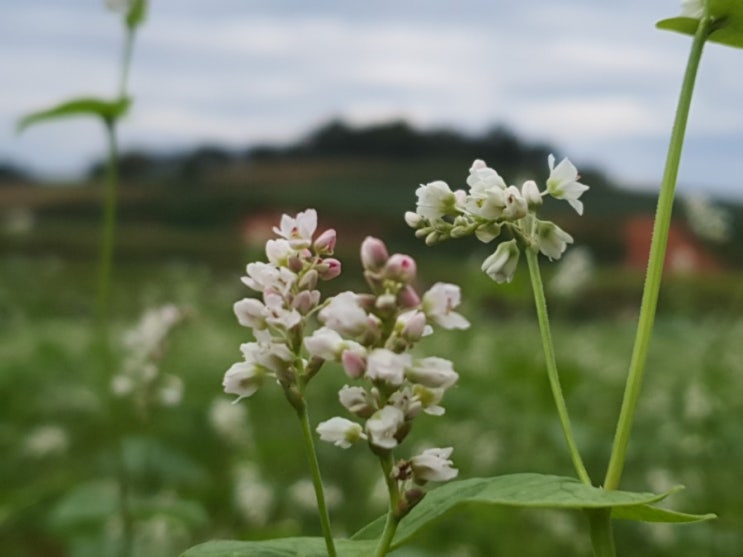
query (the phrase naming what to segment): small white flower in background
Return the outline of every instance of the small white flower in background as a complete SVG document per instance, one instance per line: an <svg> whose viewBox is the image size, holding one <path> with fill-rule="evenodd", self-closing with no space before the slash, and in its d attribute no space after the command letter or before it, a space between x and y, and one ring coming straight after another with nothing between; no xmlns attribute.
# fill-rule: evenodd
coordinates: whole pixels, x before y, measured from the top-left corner
<svg viewBox="0 0 743 557"><path fill-rule="evenodd" d="M316 230L317 226L317 212L313 209L307 209L306 211L298 213L295 218L286 215L282 215L279 227L274 227L273 231L280 236L288 240L292 248L296 249L309 248L312 244L312 237Z"/></svg>
<svg viewBox="0 0 743 557"><path fill-rule="evenodd" d="M681 16L695 19L699 19L703 16L704 10L704 0L681 0Z"/></svg>
<svg viewBox="0 0 743 557"><path fill-rule="evenodd" d="M564 256L555 274L549 282L548 287L551 293L563 298L570 298L579 294L586 286L590 281L594 272L594 266L593 259L588 249L584 247L579 247L571 250Z"/></svg>
<svg viewBox="0 0 743 557"><path fill-rule="evenodd" d="M167 374L162 377L161 384L158 389L157 394L159 402L164 406L177 406L181 401L183 396L184 386L182 379L173 375Z"/></svg>
<svg viewBox="0 0 743 557"><path fill-rule="evenodd" d="M538 247L541 253L553 260L560 259L568 244L573 244L573 238L567 233L552 222L544 221L537 221L536 239Z"/></svg>
<svg viewBox="0 0 743 557"><path fill-rule="evenodd" d="M312 481L308 479L300 479L289 487L288 494L290 501L296 506L309 513L316 513L317 509L316 495ZM343 500L343 493L336 485L324 483L324 492L327 507L331 509L337 507Z"/></svg>
<svg viewBox="0 0 743 557"><path fill-rule="evenodd" d="M209 423L219 436L221 438L228 443L237 446L253 446L253 436L249 424L247 406L234 404L226 400L222 397L218 397L213 400L209 410Z"/></svg>
<svg viewBox="0 0 743 557"><path fill-rule="evenodd" d="M263 481L256 466L250 463L246 463L237 467L233 472L235 504L245 520L252 525L261 526L268 522L274 502L274 492L270 485Z"/></svg>
<svg viewBox="0 0 743 557"><path fill-rule="evenodd" d="M460 288L456 285L445 283L436 283L423 295L422 302L422 309L427 318L445 329L465 329L469 327L469 321L461 315L452 310L458 307L461 301L461 295Z"/></svg>
<svg viewBox="0 0 743 557"><path fill-rule="evenodd" d="M436 220L455 212L456 200L456 196L445 182L441 181L436 181L424 185L420 185L416 192L418 199L416 212L420 216L430 220Z"/></svg>
<svg viewBox="0 0 743 557"><path fill-rule="evenodd" d="M366 422L366 431L369 437L370 443L381 449L391 449L398 445L398 441L396 436L405 419L403 412L399 408L392 406L385 406L373 414Z"/></svg>
<svg viewBox="0 0 743 557"><path fill-rule="evenodd" d="M495 252L485 259L481 267L484 272L492 279L498 283L511 282L517 267L520 255L520 251L515 240L510 240L499 244Z"/></svg>
<svg viewBox="0 0 743 557"><path fill-rule="evenodd" d="M583 204L578 199L589 187L579 182L579 176L576 168L566 157L555 167L555 159L553 155L549 155L548 159L548 163L550 170L550 174L547 180L547 192L553 197L557 199L564 199L572 206L579 215L583 215Z"/></svg>
<svg viewBox="0 0 743 557"><path fill-rule="evenodd" d="M687 220L694 233L702 239L718 243L723 243L730 239L732 215L724 208L715 204L703 196L696 196L690 197L686 196L682 198Z"/></svg>
<svg viewBox="0 0 743 557"><path fill-rule="evenodd" d="M322 422L317 426L316 430L320 435L321 440L332 443L336 446L343 448L348 448L354 443L361 439L367 438L361 425L341 417L334 417L326 421Z"/></svg>
<svg viewBox="0 0 743 557"><path fill-rule="evenodd" d="M69 446L69 438L66 430L60 426L54 425L46 425L38 427L29 433L24 440L23 449L26 454L35 458L42 458L60 455L66 452Z"/></svg>
<svg viewBox="0 0 743 557"><path fill-rule="evenodd" d="M450 459L453 449L450 447L446 448L435 448L424 450L420 455L413 457L410 461L414 476L415 481L422 483L428 481L439 482L451 480L458 475L458 470L452 467L453 463Z"/></svg>

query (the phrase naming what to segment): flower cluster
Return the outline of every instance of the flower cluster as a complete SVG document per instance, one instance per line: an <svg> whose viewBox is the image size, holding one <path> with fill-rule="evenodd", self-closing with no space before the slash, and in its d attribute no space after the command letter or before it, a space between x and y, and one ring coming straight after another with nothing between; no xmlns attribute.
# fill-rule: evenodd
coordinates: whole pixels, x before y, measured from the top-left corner
<svg viewBox="0 0 743 557"><path fill-rule="evenodd" d="M474 161L466 182L470 189L452 191L446 182L436 181L420 186L416 192L418 198L416 212L409 211L405 215L406 223L416 230L416 236L422 238L430 245L451 238L458 238L473 234L482 242L488 243L508 232L510 239L500 241L495 252L483 262L482 269L496 282L510 282L515 272L522 249L533 249L552 259L559 259L573 239L570 235L552 222L538 219L536 215L545 195L568 202L580 216L583 211L583 205L579 198L589 187L579 182L577 168L566 158L556 165L554 156L550 155L548 161L550 173L543 191L534 180L525 181L520 188L507 184L500 175L481 160Z"/></svg>
<svg viewBox="0 0 743 557"><path fill-rule="evenodd" d="M339 393L340 402L359 422L336 416L318 425L317 430L322 439L343 448L350 447L354 442L365 440L377 455L387 455L405 439L411 429L413 420L422 413L437 416L445 412L440 404L445 392L457 382L458 376L450 361L437 357L414 357L409 351L423 336L433 333L433 324L446 329L466 329L470 323L455 310L460 302L460 289L453 284L437 283L420 297L412 285L416 276L416 263L410 256L399 254L389 255L385 243L369 236L361 245L361 260L371 293L363 294L344 292L329 300L318 314L323 325L303 342L313 358L340 362L349 378L357 381L342 388ZM401 489L410 481L420 484L430 481L446 481L458 475L450 460L451 448L427 450L409 460L401 460L394 466L392 479L399 481Z"/></svg>
<svg viewBox="0 0 743 557"><path fill-rule="evenodd" d="M127 331L123 337L123 344L126 351L126 356L121 371L112 378L111 388L115 396L123 397L131 396L142 414L146 414L148 407L155 403L164 406L173 406L178 404L182 398L183 382L178 376L160 373L158 364L165 354L167 340L175 326L185 319L186 312L171 304L151 309L145 313L137 326Z"/></svg>
<svg viewBox="0 0 743 557"><path fill-rule="evenodd" d="M241 279L248 287L261 294L262 299L244 298L234 304L234 310L240 324L253 330L254 341L242 344L243 361L235 363L226 373L222 382L226 393L238 395L238 400L253 395L267 377L275 377L284 389L290 402L295 403L301 391L300 381L306 383L319 369L319 362L308 362L301 357L303 333L306 318L318 309L321 298L317 285L319 280L329 280L338 276L341 271L340 262L332 256L336 240L336 232L330 228L314 238L317 227L317 213L313 208L293 216L283 215L279 226L273 229L279 238L267 240L266 247L267 262L255 262L247 265L247 274Z"/></svg>

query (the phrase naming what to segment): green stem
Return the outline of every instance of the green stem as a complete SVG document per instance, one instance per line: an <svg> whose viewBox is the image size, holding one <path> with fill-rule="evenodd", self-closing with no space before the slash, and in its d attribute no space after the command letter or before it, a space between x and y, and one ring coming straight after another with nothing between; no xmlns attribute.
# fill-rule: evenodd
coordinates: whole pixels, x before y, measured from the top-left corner
<svg viewBox="0 0 743 557"><path fill-rule="evenodd" d="M134 522L129 503L130 496L128 474L126 468L123 443L119 443L119 459L120 457L118 480L118 498L119 516L122 522L122 536L119 554L122 557L131 557L133 553L134 529Z"/></svg>
<svg viewBox="0 0 743 557"><path fill-rule="evenodd" d="M525 249L530 275L546 364L548 377L553 397L565 438L567 442L573 464L578 476L583 483L591 486L591 481L584 465L575 441L571 426L566 404L560 383L551 335L546 301L543 284L540 273L537 253L528 247Z"/></svg>
<svg viewBox="0 0 743 557"><path fill-rule="evenodd" d="M302 400L297 412L301 425L307 457L309 463L320 517L321 525L329 557L336 557L336 552L330 524L329 514L327 508L319 465L317 457L306 403Z"/></svg>
<svg viewBox="0 0 743 557"><path fill-rule="evenodd" d="M120 79L119 94L119 98L124 98L126 95L129 72L131 65L132 54L135 35L135 30L127 29L124 41L124 47L122 57L121 75Z"/></svg>
<svg viewBox="0 0 743 557"><path fill-rule="evenodd" d="M373 557L384 557L389 552L398 524L401 518L399 513L400 501L400 495L397 480L392 477L393 459L392 454L390 453L380 457L380 461L389 495L389 507L383 532L381 536Z"/></svg>
<svg viewBox="0 0 743 557"><path fill-rule="evenodd" d="M711 20L706 13L705 7L705 14L700 21L692 45L681 90L667 156L661 189L658 200L648 264L635 341L621 408L609 463L604 483L605 489L613 490L619 486L625 461L628 444L642 382L656 311L662 276L672 212L676 183L688 116L698 68L705 43L710 31Z"/></svg>
<svg viewBox="0 0 743 557"><path fill-rule="evenodd" d="M590 534L594 553L594 557L616 557L616 553L610 517L611 513L611 509L594 509L586 511L588 517L590 529Z"/></svg>
<svg viewBox="0 0 743 557"><path fill-rule="evenodd" d="M116 221L116 207L118 183L118 157L115 122L106 119L105 126L108 143L108 156L104 195L104 207L99 266L97 301L97 313L101 334L104 339L104 345L108 346L108 335L110 307L110 292Z"/></svg>

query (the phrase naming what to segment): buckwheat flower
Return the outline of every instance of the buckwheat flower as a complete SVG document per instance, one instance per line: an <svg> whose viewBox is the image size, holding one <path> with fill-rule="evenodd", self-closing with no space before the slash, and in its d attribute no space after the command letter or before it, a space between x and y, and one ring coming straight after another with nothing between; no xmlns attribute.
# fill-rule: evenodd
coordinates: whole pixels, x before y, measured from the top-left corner
<svg viewBox="0 0 743 557"><path fill-rule="evenodd" d="M443 216L452 214L456 212L455 208L457 201L455 194L450 189L446 182L440 181L435 181L421 186L415 191L418 199L416 211L420 216L429 220L440 220Z"/></svg>
<svg viewBox="0 0 743 557"><path fill-rule="evenodd" d="M365 270L378 271L382 269L389 258L388 252L386 246L383 241L373 237L367 236L362 243L360 250L362 266Z"/></svg>
<svg viewBox="0 0 743 557"><path fill-rule="evenodd" d="M272 326L286 330L291 329L300 323L302 319L301 315L296 309L287 309L284 304L284 298L278 294L268 293L264 297L266 312L265 317L266 323Z"/></svg>
<svg viewBox="0 0 743 557"><path fill-rule="evenodd" d="M398 443L396 436L405 419L403 413L399 408L387 405L373 414L366 422L366 431L369 437L369 442L376 447L383 449L393 449Z"/></svg>
<svg viewBox="0 0 743 557"><path fill-rule="evenodd" d="M527 215L528 210L527 203L518 189L514 186L509 186L505 191L505 207L503 208L502 217L506 219L514 221L522 218Z"/></svg>
<svg viewBox="0 0 743 557"><path fill-rule="evenodd" d="M183 381L179 377L167 374L163 376L162 384L159 388L157 394L160 403L164 406L176 406L181 402L184 388Z"/></svg>
<svg viewBox="0 0 743 557"><path fill-rule="evenodd" d="M271 373L276 373L285 369L287 364L294 360L294 356L289 348L284 343L271 342L257 337L259 342L251 342L241 344L240 348L246 362L250 363L254 363L264 368Z"/></svg>
<svg viewBox="0 0 743 557"><path fill-rule="evenodd" d="M405 369L411 364L411 356L408 354L397 354L387 349L379 348L371 351L367 356L366 369L366 377L374 381L380 381L392 386L396 387L401 385L405 376Z"/></svg>
<svg viewBox="0 0 743 557"><path fill-rule="evenodd" d="M295 255L296 251L291 245L289 241L284 239L272 239L267 241L265 249L267 258L270 263L277 266L287 265L288 261L291 256Z"/></svg>
<svg viewBox="0 0 743 557"><path fill-rule="evenodd" d="M548 221L537 221L536 238L539 251L552 260L560 259L568 244L573 244L573 237L553 223Z"/></svg>
<svg viewBox="0 0 743 557"><path fill-rule="evenodd" d="M543 201L541 193L536 183L532 180L528 180L522 185L521 194L527 203L528 209L533 211L537 209L541 206Z"/></svg>
<svg viewBox="0 0 743 557"><path fill-rule="evenodd" d="M342 267L341 262L337 259L328 257L322 260L316 267L320 279L326 281L331 280L337 277L341 274Z"/></svg>
<svg viewBox="0 0 743 557"><path fill-rule="evenodd" d="M252 289L261 293L267 290L271 290L281 294L286 295L297 280L297 275L286 267L277 267L271 264L260 262L255 262L247 265L246 271L248 275L241 278L242 282Z"/></svg>
<svg viewBox="0 0 743 557"><path fill-rule="evenodd" d="M465 201L465 209L471 213L484 219L495 220L501 217L506 206L506 197L505 188L495 186L485 190L483 187L471 188L470 194Z"/></svg>
<svg viewBox="0 0 743 557"><path fill-rule="evenodd" d="M415 360L412 365L405 369L406 376L411 382L423 385L426 387L436 389L438 388L447 389L451 387L457 382L459 375L455 372L451 361L438 357L427 357L421 359Z"/></svg>
<svg viewBox="0 0 743 557"><path fill-rule="evenodd" d="M579 176L576 168L566 157L555 167L555 157L550 154L548 158L548 163L550 170L550 174L547 180L547 192L553 197L557 199L564 199L574 208L580 216L583 212L583 204L578 199L589 187L579 182Z"/></svg>
<svg viewBox="0 0 743 557"><path fill-rule="evenodd" d="M225 374L223 381L223 385L225 393L238 395L238 397L234 402L238 402L244 398L252 396L262 384L266 375L266 369L253 362L240 362L232 365Z"/></svg>
<svg viewBox="0 0 743 557"><path fill-rule="evenodd" d="M416 483L430 481L439 482L451 480L458 475L458 470L452 467L453 462L450 457L453 450L450 446L446 448L435 448L424 450L420 455L413 457L410 461Z"/></svg>
<svg viewBox="0 0 743 557"><path fill-rule="evenodd" d="M352 343L348 348L343 351L341 355L341 362L345 372L350 377L356 379L362 377L366 370L366 349L358 343Z"/></svg>
<svg viewBox="0 0 743 557"><path fill-rule="evenodd" d="M258 300L250 298L245 298L233 304L233 309L240 325L251 328L258 329L265 329L267 325L265 317L266 306Z"/></svg>
<svg viewBox="0 0 743 557"><path fill-rule="evenodd" d="M477 159L473 163L469 171L469 175L466 182L470 187L472 193L497 188L502 190L506 190L506 183L495 170L487 166L484 161Z"/></svg>
<svg viewBox="0 0 743 557"><path fill-rule="evenodd" d="M489 243L500 235L501 229L501 224L491 221L478 226L474 231L475 235L481 242L485 243Z"/></svg>
<svg viewBox="0 0 743 557"><path fill-rule="evenodd" d="M335 229L326 230L316 238L313 244L313 248L318 255L330 255L334 252L337 237Z"/></svg>
<svg viewBox="0 0 743 557"><path fill-rule="evenodd" d="M341 417L334 417L326 421L322 422L317 426L316 430L320 435L321 440L332 443L336 446L343 448L348 448L354 443L361 439L365 439L368 437L364 433L361 425Z"/></svg>
<svg viewBox="0 0 743 557"><path fill-rule="evenodd" d="M388 404L401 410L406 420L410 420L414 418L419 414L423 407L419 397L415 395L411 387L406 385L389 396Z"/></svg>
<svg viewBox="0 0 743 557"><path fill-rule="evenodd" d="M422 216L415 212L410 211L406 211L404 215L404 219L407 225L412 228L417 228L426 220Z"/></svg>
<svg viewBox="0 0 743 557"><path fill-rule="evenodd" d="M421 311L417 310L413 310L402 313L398 316L395 324L394 329L401 337L410 342L415 342L419 340L423 337L433 332L432 328L426 323L426 315Z"/></svg>
<svg viewBox="0 0 743 557"><path fill-rule="evenodd" d="M366 312L359 304L358 296L353 292L347 291L339 294L330 299L328 303L319 313L319 317L320 321L330 328L344 335L351 336L357 336L367 330L368 326L368 316Z"/></svg>
<svg viewBox="0 0 743 557"><path fill-rule="evenodd" d="M344 385L339 392L339 399L342 405L351 413L360 417L367 418L374 412L374 408L370 403L370 399L368 394L365 389L361 387Z"/></svg>
<svg viewBox="0 0 743 557"><path fill-rule="evenodd" d="M322 327L314 331L312 335L304 339L304 343L305 347L311 356L316 356L325 360L338 360L345 345L345 342L338 332L328 327Z"/></svg>
<svg viewBox="0 0 743 557"><path fill-rule="evenodd" d="M308 209L297 214L295 218L290 217L286 214L282 215L279 227L274 227L273 231L280 236L288 240L292 247L296 249L309 248L312 243L312 237L317 227L317 212L313 209Z"/></svg>
<svg viewBox="0 0 743 557"><path fill-rule="evenodd" d="M443 397L445 389L441 388L437 389L432 389L420 384L414 384L412 388L413 395L420 403L425 414L436 416L440 416L445 413L445 409L441 406L439 404Z"/></svg>
<svg viewBox="0 0 743 557"><path fill-rule="evenodd" d="M459 314L453 311L461 303L461 294L459 286L447 283L436 283L423 295L421 308L427 318L445 329L465 329L469 327L469 321Z"/></svg>
<svg viewBox="0 0 743 557"><path fill-rule="evenodd" d="M704 10L704 0L681 0L681 12L680 16L687 17L695 19L699 19L703 16Z"/></svg>
<svg viewBox="0 0 743 557"><path fill-rule="evenodd" d="M499 244L495 252L486 258L480 268L492 279L498 283L506 283L511 282L519 261L520 251L515 240L510 240Z"/></svg>

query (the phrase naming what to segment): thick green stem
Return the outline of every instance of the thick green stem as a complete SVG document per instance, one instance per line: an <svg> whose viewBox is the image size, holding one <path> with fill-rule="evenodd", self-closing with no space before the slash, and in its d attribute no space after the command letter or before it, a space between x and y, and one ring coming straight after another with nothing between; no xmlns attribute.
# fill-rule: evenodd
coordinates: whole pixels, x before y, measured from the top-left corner
<svg viewBox="0 0 743 557"><path fill-rule="evenodd" d="M392 477L393 459L392 454L390 453L380 457L380 461L389 496L389 506L385 526L373 557L384 557L388 553L394 537L400 518L400 494L397 480Z"/></svg>
<svg viewBox="0 0 743 557"><path fill-rule="evenodd" d="M616 557L616 553L610 517L611 513L611 509L593 509L586 511L588 517L590 529L590 534L594 553L594 557Z"/></svg>
<svg viewBox="0 0 743 557"><path fill-rule="evenodd" d="M322 480L306 404L303 399L297 410L297 412L301 425L307 457L310 467L312 479L316 497L319 515L329 557L335 557L336 554L324 492Z"/></svg>
<svg viewBox="0 0 743 557"><path fill-rule="evenodd" d="M665 167L661 189L658 201L648 264L635 342L610 459L604 483L605 489L613 490L618 487L621 479L633 422L644 373L648 350L655 317L663 270L671 219L676 182L688 117L696 76L704 45L710 31L711 20L706 13L700 21L691 49L679 99Z"/></svg>
<svg viewBox="0 0 743 557"><path fill-rule="evenodd" d="M104 195L103 226L102 230L98 272L97 315L99 321L100 331L106 347L108 346L108 335L110 307L110 292L116 221L116 207L118 183L118 156L116 136L116 123L107 119L105 127L108 144L108 156Z"/></svg>
<svg viewBox="0 0 743 557"><path fill-rule="evenodd" d="M571 426L567 408L560 384L555 355L551 336L547 306L542 279L540 273L537 253L528 247L525 249L529 269L545 358L549 382L560 421L574 467L580 480L586 484L591 486L591 481L584 465L575 441Z"/></svg>

